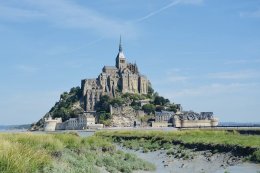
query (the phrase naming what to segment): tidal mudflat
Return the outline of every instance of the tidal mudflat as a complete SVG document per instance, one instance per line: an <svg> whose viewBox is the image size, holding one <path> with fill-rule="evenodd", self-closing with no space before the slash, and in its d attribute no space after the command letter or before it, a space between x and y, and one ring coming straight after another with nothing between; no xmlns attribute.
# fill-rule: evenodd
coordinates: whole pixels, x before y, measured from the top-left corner
<svg viewBox="0 0 260 173"><path fill-rule="evenodd" d="M200 172L211 173L232 172L237 173L248 172L257 173L260 171L259 156L260 136L245 135L241 135L235 132L217 131L195 131L175 132L145 131L111 131L109 132L99 132L96 134L109 138L118 144L118 148L126 152L134 153L139 157L156 165L156 172L165 172L184 173L189 172L202 173Z"/></svg>
<svg viewBox="0 0 260 173"><path fill-rule="evenodd" d="M206 155L211 155L210 151L196 152L192 152L193 158L189 159L175 158L177 157L167 155L167 151L163 150L154 151L145 153L142 151L138 151L130 149L123 147L117 147L122 151L135 154L140 158L144 160L148 161L154 164L157 168L155 172L160 173L164 172L167 173L185 173L189 172L198 173L222 173L226 172L233 173L259 173L260 169L260 165L255 163L245 162L238 158L234 157L229 153L224 154L224 153L213 154L211 157Z"/></svg>

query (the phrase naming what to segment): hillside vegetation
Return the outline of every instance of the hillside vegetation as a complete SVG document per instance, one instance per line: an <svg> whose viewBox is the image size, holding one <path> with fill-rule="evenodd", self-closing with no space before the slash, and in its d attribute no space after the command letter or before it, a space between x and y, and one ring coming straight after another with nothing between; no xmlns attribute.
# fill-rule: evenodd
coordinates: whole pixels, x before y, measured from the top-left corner
<svg viewBox="0 0 260 173"><path fill-rule="evenodd" d="M31 130L37 130L41 128L43 128L44 122L44 118L46 118L49 116L54 117L52 118L60 117L64 121L68 120L69 118L73 118L78 116L78 114L84 111L82 101L81 103L82 96L82 92L80 88L81 87L72 87L69 92L65 92L60 95L60 100L57 102L55 104L36 124L32 124L31 126Z"/></svg>
<svg viewBox="0 0 260 173"><path fill-rule="evenodd" d="M106 95L101 96L100 101L96 103L95 110L98 112L99 116L100 123L104 124L109 126L111 118L110 114L109 105L116 106L120 106L127 105L131 106L134 110L142 110L148 115L154 115L155 111L160 111L164 110L177 112L177 106L173 103L172 103L167 99L161 96L153 90L151 86L149 86L148 94L144 95L129 93L124 94L120 93L114 98L112 98ZM60 100L57 102L55 104L36 124L32 124L31 130L35 130L43 128L44 122L44 118L50 116L53 118L62 118L63 122L70 118L74 118L84 111L83 107L84 103L83 100L82 91L80 87L72 87L69 92L65 92L60 95ZM148 104L141 106L140 100L150 100ZM144 119L148 119L148 117L144 117Z"/></svg>

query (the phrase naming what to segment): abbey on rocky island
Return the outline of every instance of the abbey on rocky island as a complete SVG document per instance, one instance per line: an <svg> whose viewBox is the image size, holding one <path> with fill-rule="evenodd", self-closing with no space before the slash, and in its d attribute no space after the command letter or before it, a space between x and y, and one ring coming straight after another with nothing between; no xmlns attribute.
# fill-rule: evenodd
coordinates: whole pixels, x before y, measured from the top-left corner
<svg viewBox="0 0 260 173"><path fill-rule="evenodd" d="M81 88L83 93L84 107L85 111L95 111L95 105L100 99L101 95L107 95L111 97L115 97L119 93L128 93L147 94L148 90L149 82L146 76L142 75L139 71L136 63L128 63L126 58L123 52L121 41L121 37L120 36L119 51L116 58L115 66L104 66L100 75L95 79L83 79L81 82Z"/></svg>

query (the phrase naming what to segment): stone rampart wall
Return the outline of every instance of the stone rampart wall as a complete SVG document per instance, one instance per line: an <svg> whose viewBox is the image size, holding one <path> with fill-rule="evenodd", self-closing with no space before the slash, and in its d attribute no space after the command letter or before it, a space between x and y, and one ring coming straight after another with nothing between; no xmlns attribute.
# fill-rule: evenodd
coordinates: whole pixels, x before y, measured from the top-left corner
<svg viewBox="0 0 260 173"><path fill-rule="evenodd" d="M216 126L218 125L218 121L217 119L207 120L176 120L175 118L174 125L176 127L205 127Z"/></svg>

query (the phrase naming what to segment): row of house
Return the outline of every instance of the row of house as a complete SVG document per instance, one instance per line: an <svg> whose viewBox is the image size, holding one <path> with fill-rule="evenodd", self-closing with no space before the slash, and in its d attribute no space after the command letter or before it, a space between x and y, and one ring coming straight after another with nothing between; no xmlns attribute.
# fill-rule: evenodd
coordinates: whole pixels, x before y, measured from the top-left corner
<svg viewBox="0 0 260 173"><path fill-rule="evenodd" d="M57 118L53 119L51 117L45 118L44 131L48 131L63 130L79 130L92 129L103 128L103 124L96 124L95 112L85 112L81 114L76 118L71 118L68 120L64 122L63 123L61 118Z"/></svg>
<svg viewBox="0 0 260 173"><path fill-rule="evenodd" d="M218 124L218 119L213 117L213 112L205 112L197 113L193 111L179 111L176 113L168 111L162 111L160 112L155 112L155 119L156 120L152 121L152 127L175 127L179 128L192 127L208 127L217 126Z"/></svg>

